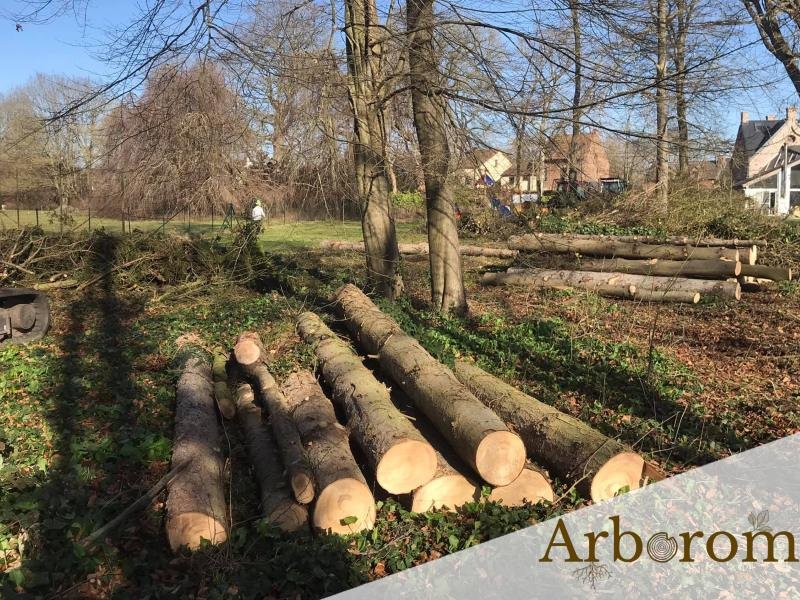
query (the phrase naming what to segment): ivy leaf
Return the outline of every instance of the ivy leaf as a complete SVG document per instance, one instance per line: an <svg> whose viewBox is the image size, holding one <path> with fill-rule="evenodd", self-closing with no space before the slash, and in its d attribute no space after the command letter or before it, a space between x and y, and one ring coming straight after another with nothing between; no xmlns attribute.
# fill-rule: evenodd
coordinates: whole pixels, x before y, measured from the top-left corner
<svg viewBox="0 0 800 600"><path fill-rule="evenodd" d="M344 518L340 519L340 523L342 526L346 526L354 524L358 519L356 516L352 515Z"/></svg>

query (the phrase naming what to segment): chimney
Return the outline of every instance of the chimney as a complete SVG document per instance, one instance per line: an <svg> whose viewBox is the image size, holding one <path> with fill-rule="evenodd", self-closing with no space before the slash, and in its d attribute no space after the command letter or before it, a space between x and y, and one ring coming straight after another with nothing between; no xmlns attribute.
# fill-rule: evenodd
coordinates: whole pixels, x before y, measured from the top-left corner
<svg viewBox="0 0 800 600"><path fill-rule="evenodd" d="M741 112L741 122L742 124L750 122L749 121L749 114L750 113L742 111L744 112Z"/></svg>
<svg viewBox="0 0 800 600"><path fill-rule="evenodd" d="M767 115L766 118L767 121L774 121L777 119L776 115Z"/></svg>
<svg viewBox="0 0 800 600"><path fill-rule="evenodd" d="M795 106L791 106L787 108L786 113L786 118L788 122L793 122L797 121L797 109Z"/></svg>

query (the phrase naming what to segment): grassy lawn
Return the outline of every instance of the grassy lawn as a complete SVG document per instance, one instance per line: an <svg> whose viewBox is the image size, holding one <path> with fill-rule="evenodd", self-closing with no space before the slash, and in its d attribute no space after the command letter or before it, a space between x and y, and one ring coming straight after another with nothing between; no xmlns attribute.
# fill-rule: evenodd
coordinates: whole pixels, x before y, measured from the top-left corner
<svg viewBox="0 0 800 600"><path fill-rule="evenodd" d="M260 238L263 249L273 251L281 251L315 246L319 241L327 239L337 239L351 241L361 241L362 235L360 221L301 221L284 223L278 220L272 220L264 224ZM219 217L213 222L209 219L193 219L189 224L178 217L165 224L160 220L132 221L130 225L136 230L151 232L162 229L170 232L208 235L220 231L222 221ZM89 231L89 223L88 214L77 212L74 218L62 226L53 213L48 211L39 211L39 225L43 230L52 232L67 231ZM420 223L397 223L397 232L401 242L414 242L423 241L426 236ZM111 232L123 232L122 220L116 219L100 218L93 216L91 222L91 229L103 228ZM5 212L0 212L0 232L17 228L17 211L8 208ZM19 215L19 223L23 226L33 226L37 225L36 212L32 210L20 210ZM129 224L125 222L125 231L129 231Z"/></svg>

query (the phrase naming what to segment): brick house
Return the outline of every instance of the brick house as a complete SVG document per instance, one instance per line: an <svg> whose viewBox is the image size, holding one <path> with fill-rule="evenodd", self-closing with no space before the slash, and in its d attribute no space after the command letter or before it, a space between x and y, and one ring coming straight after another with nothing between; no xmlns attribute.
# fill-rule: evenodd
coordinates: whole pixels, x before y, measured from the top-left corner
<svg viewBox="0 0 800 600"><path fill-rule="evenodd" d="M800 144L800 124L797 120L797 111L795 107L789 107L786 112L786 118L778 119L774 116L768 116L763 120L750 120L747 112L741 113L741 120L732 156L731 171L734 187L742 190L746 196L753 199L756 205L774 214L787 214L800 205Z"/></svg>

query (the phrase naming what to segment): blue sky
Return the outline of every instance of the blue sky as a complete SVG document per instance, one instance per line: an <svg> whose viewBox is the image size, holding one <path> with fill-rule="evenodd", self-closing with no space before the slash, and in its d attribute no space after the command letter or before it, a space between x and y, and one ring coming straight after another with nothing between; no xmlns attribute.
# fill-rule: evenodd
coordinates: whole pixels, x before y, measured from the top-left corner
<svg viewBox="0 0 800 600"><path fill-rule="evenodd" d="M102 77L107 74L107 67L95 58L92 48L102 39L104 30L112 26L124 24L139 11L136 1L92 0L86 15L65 14L49 22L24 24L21 32L15 32L15 23L11 17L24 4L16 0L0 0L0 56L2 60L0 71L0 93L5 93L24 83L37 73L76 75ZM781 115L787 105L800 103L781 66L771 61L770 74L777 85L770 95L755 91L743 91L734 102L718 107L723 120L720 124L728 136L735 135L741 111L749 111L752 118L763 118L767 113ZM768 60L767 52L762 48L758 51Z"/></svg>

